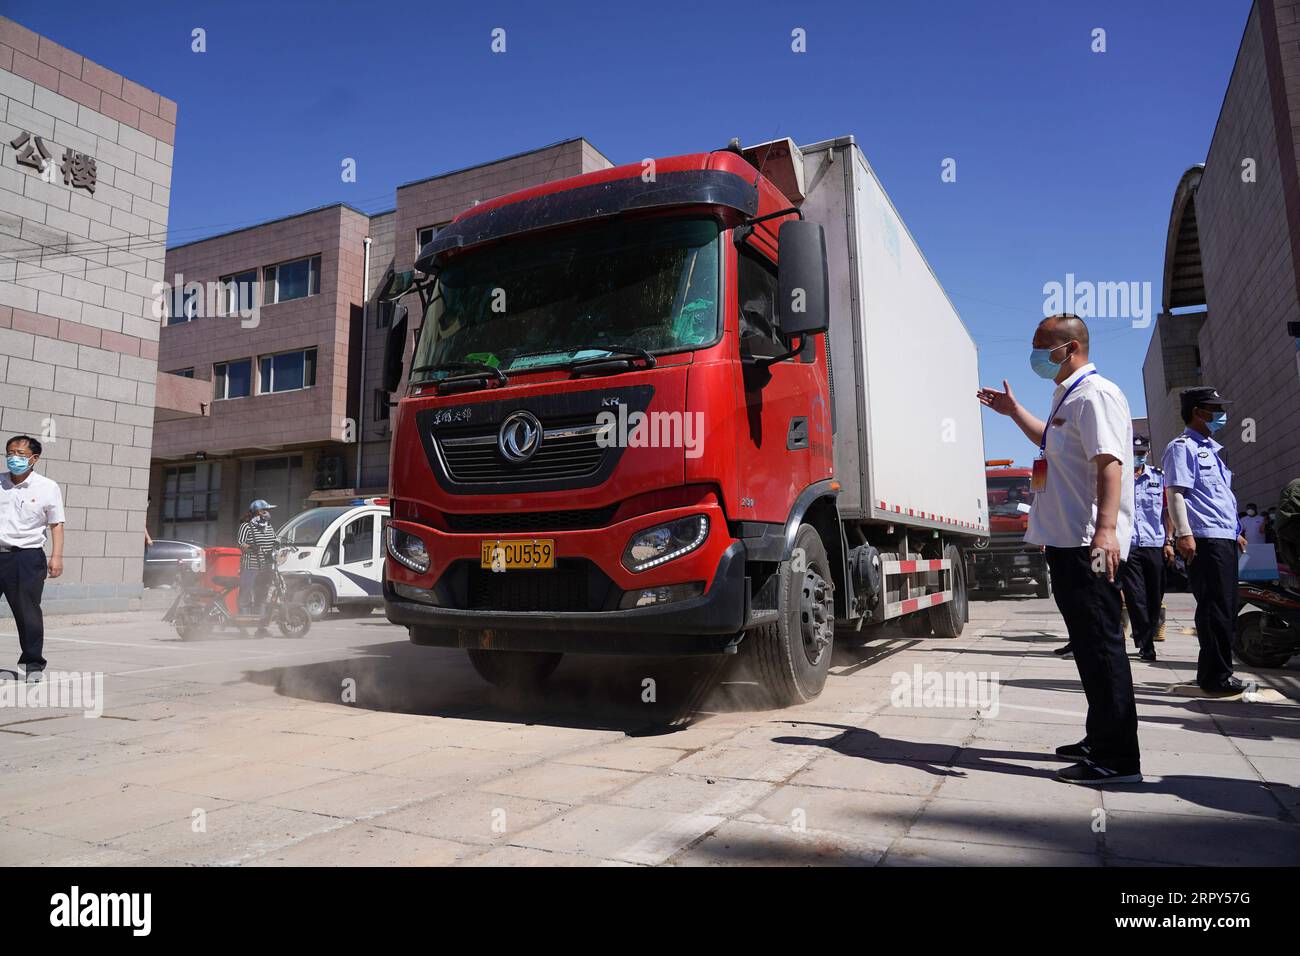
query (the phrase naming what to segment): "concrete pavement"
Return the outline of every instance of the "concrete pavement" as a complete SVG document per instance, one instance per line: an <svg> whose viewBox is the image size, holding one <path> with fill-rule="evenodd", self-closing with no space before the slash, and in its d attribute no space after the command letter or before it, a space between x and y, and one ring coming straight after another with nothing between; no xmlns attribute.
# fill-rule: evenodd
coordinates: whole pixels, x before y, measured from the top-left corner
<svg viewBox="0 0 1300 956"><path fill-rule="evenodd" d="M1155 664L1134 663L1146 783L1097 791L1056 783L1053 747L1082 737L1084 702L1073 663L1052 654L1064 631L1052 601L1012 597L972 604L972 619L961 638L915 640L893 627L863 647L839 647L825 693L809 706L768 710L743 675L715 662L569 657L538 698L512 698L482 683L459 651L413 647L381 617L317 624L305 640L219 638L185 643L158 621L159 611L48 621L50 669L104 673L104 716L88 720L76 709L0 707L0 861L7 865L212 864L727 865L1300 864L1300 666L1250 675L1286 696L1282 703L1205 700L1169 690L1192 680L1196 648L1189 595L1170 595L1167 639ZM12 622L0 622L0 648L17 657Z"/></svg>

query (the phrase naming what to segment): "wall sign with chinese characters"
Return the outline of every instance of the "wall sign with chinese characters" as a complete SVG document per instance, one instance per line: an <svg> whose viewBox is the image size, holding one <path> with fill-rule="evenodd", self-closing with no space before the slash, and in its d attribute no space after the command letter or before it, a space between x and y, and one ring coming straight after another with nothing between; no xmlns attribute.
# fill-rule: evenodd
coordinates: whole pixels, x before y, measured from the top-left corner
<svg viewBox="0 0 1300 956"><path fill-rule="evenodd" d="M96 186L97 174L96 159L67 147L60 165L64 184L77 188L85 188L93 195ZM9 142L15 151L16 161L21 165L27 166L42 174L46 172L52 156L41 136L35 136L25 130Z"/></svg>

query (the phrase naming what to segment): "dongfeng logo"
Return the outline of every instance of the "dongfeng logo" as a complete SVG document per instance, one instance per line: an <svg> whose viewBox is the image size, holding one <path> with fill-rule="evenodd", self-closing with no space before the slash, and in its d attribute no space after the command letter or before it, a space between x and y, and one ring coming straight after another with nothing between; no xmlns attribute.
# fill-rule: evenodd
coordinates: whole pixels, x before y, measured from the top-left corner
<svg viewBox="0 0 1300 956"><path fill-rule="evenodd" d="M503 422L500 429L497 443L499 451L505 460L513 464L522 464L531 459L540 446L542 438L542 427L540 422L532 413L525 411L516 411L508 416Z"/></svg>
<svg viewBox="0 0 1300 956"><path fill-rule="evenodd" d="M980 550L984 550L988 548L990 543L990 538L978 538L974 543L974 547Z"/></svg>

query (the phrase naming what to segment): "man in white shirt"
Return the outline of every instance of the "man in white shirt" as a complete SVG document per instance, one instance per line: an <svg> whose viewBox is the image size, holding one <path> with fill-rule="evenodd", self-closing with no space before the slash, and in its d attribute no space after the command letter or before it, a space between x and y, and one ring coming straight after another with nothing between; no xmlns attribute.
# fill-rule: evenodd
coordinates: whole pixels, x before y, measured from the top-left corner
<svg viewBox="0 0 1300 956"><path fill-rule="evenodd" d="M0 592L8 602L17 628L21 649L20 664L25 666L28 681L40 681L46 664L43 654L43 618L40 603L46 577L59 577L63 570L64 513L61 492L56 482L36 473L34 469L43 448L38 439L23 435L10 438L6 444L5 471L0 472ZM48 530L52 548L48 562L44 550Z"/></svg>
<svg viewBox="0 0 1300 956"><path fill-rule="evenodd" d="M1070 644L1088 702L1085 739L1056 749L1058 756L1080 761L1058 773L1058 779L1081 785L1141 782L1136 709L1130 667L1121 626L1120 564L1127 556L1133 532L1134 493L1131 414L1122 390L1099 375L1088 357L1090 336L1083 320L1069 314L1044 318L1035 332L1030 362L1036 373L1057 383L1048 420L1042 422L1017 402L1005 380L1003 392L983 387L977 395L984 406L1010 417L1041 451L1033 467L1035 497L1025 541L1045 546L1056 601L1066 623Z"/></svg>

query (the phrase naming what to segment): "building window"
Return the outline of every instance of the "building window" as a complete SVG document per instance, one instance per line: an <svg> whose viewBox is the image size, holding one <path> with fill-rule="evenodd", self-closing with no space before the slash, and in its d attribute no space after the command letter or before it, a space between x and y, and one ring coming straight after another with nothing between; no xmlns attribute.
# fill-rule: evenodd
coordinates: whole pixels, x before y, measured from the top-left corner
<svg viewBox="0 0 1300 956"><path fill-rule="evenodd" d="M214 364L214 398L218 400L245 397L251 395L251 382L252 370L251 359L243 359Z"/></svg>
<svg viewBox="0 0 1300 956"><path fill-rule="evenodd" d="M316 382L316 367L317 349L309 348L260 358L260 371L259 394L297 390L314 386Z"/></svg>
<svg viewBox="0 0 1300 956"><path fill-rule="evenodd" d="M211 544L217 541L220 494L221 462L201 462L190 465L166 468L164 472L160 538L193 542L197 544Z"/></svg>
<svg viewBox="0 0 1300 956"><path fill-rule="evenodd" d="M391 320L394 313L396 303L391 301L378 302L377 317L377 327L382 329L387 328L391 325Z"/></svg>
<svg viewBox="0 0 1300 956"><path fill-rule="evenodd" d="M388 421L390 417L390 405L391 395L387 392L381 389L376 389L374 393L374 421Z"/></svg>
<svg viewBox="0 0 1300 956"><path fill-rule="evenodd" d="M194 367L179 369L168 373L176 376L194 379Z"/></svg>
<svg viewBox="0 0 1300 956"><path fill-rule="evenodd" d="M317 255L312 257L266 267L263 271L263 304L268 305L319 294L320 290L320 273L321 257Z"/></svg>
<svg viewBox="0 0 1300 956"><path fill-rule="evenodd" d="M219 281L221 286L221 315L246 314L251 312L256 302L256 290L257 270L247 270L247 271L222 277Z"/></svg>
<svg viewBox="0 0 1300 956"><path fill-rule="evenodd" d="M440 228L437 226L430 226L419 229L417 233L417 247L416 256L429 243L433 240Z"/></svg>
<svg viewBox="0 0 1300 956"><path fill-rule="evenodd" d="M199 288L182 288L172 290L171 294L164 300L167 306L167 325L182 324L193 320L198 317L199 303Z"/></svg>

